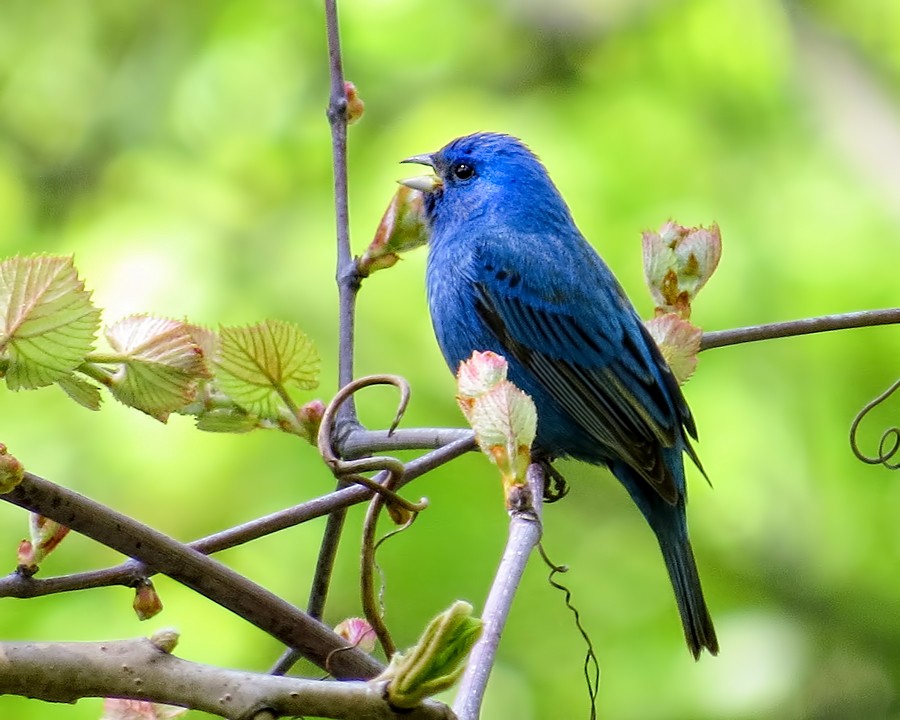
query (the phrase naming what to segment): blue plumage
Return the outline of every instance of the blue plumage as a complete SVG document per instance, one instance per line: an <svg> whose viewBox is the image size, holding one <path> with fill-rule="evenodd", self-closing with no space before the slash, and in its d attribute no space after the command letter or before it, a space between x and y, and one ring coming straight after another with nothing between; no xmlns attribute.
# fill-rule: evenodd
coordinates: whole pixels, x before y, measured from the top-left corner
<svg viewBox="0 0 900 720"><path fill-rule="evenodd" d="M509 378L533 398L539 414L535 451L550 458L569 457L606 467L622 482L657 536L674 588L688 646L696 658L703 647L715 654L719 647L704 600L688 536L685 517L684 452L700 465L687 436L697 437L694 422L675 379L612 272L579 232L565 203L537 158L518 139L502 134L482 133L456 139L436 153L408 159L434 167L438 180L427 187L420 182L412 185L427 190L425 204L431 227L427 277L428 299L436 336L446 360L453 371L476 350L497 352L509 361Z"/></svg>

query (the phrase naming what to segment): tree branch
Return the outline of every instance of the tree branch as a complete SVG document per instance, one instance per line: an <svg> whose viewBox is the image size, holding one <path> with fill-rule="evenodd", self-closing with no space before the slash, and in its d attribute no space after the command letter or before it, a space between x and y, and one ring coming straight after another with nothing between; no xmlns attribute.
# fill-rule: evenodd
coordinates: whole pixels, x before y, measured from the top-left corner
<svg viewBox="0 0 900 720"><path fill-rule="evenodd" d="M737 344L830 331L900 323L900 307L887 309L862 311L831 315L718 331L704 332L701 342L701 350L705 350Z"/></svg>
<svg viewBox="0 0 900 720"><path fill-rule="evenodd" d="M236 546L325 515L334 510L369 500L373 493L365 487L354 485L343 489L190 543L188 547L205 555ZM157 572L138 560L130 560L115 567L47 579L27 577L14 573L0 579L0 597L25 598L112 585L134 586L136 582ZM444 446L408 463L399 487L474 448L473 433L467 430L457 432L458 438ZM84 523L89 524L95 520L102 520L111 510L94 502L93 515L80 519ZM58 495L74 506L81 496L61 486L54 486ZM34 511L49 517L50 509L40 508ZM382 482L388 477L386 473L375 477ZM93 537L90 532L81 529L82 534ZM0 499L10 499L1 494Z"/></svg>
<svg viewBox="0 0 900 720"><path fill-rule="evenodd" d="M247 620L339 678L368 678L380 673L382 666L375 659L355 649L333 652L346 647L346 641L330 629L287 602L225 566L193 549L120 513L27 472L22 482L10 492L0 496L9 502L52 519L130 557L136 558Z"/></svg>
<svg viewBox="0 0 900 720"><path fill-rule="evenodd" d="M330 95L327 114L331 129L336 229L336 275L339 297L338 388L344 387L352 381L354 373L354 344L356 297L361 283L356 263L352 257L349 233L349 212L347 162L347 98L342 61L336 0L324 0L330 75ZM325 528L306 610L312 617L319 618L323 615L332 573L346 514L345 508L338 508L330 514ZM338 420L345 425L353 426L357 424L355 406L352 396L339 410ZM280 673L286 672L297 659L289 649L282 656L272 671ZM337 490L346 486L345 482L338 481Z"/></svg>
<svg viewBox="0 0 900 720"><path fill-rule="evenodd" d="M508 539L501 561L482 614L483 634L472 650L464 673L461 680L453 708L461 720L477 720L490 673L494 665L496 653L501 635L511 608L512 602L531 552L540 540L542 531L541 517L544 482L544 471L538 463L529 465L527 476L529 497L523 498L510 512L510 522Z"/></svg>
<svg viewBox="0 0 900 720"><path fill-rule="evenodd" d="M112 697L147 700L195 709L233 720L248 720L267 709L280 718L295 716L376 720L396 720L397 716L384 699L379 684L286 678L219 668L183 660L168 653L146 638L131 640L94 643L0 643L0 694L13 694L46 701L70 703L84 697ZM427 701L403 717L412 720L452 720L453 714L444 704Z"/></svg>

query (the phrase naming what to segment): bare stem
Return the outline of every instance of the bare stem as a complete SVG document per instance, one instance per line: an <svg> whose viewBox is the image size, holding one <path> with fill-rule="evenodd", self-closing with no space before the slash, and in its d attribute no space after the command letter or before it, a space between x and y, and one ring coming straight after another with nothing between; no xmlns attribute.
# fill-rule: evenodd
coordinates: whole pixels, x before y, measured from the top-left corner
<svg viewBox="0 0 900 720"><path fill-rule="evenodd" d="M701 342L701 350L705 350L737 344L830 331L900 323L900 307L887 309L862 311L831 315L718 331L704 332Z"/></svg>
<svg viewBox="0 0 900 720"><path fill-rule="evenodd" d="M343 387L353 380L355 316L356 298L360 285L360 279L351 251L349 232L349 212L347 158L347 100L341 51L339 25L336 0L324 0L330 76L330 95L327 114L331 129L336 230L336 278L339 295L338 387ZM339 508L332 512L327 521L307 605L309 614L318 619L323 613L346 513L345 509ZM340 409L338 420L345 425L356 425L355 407L352 397ZM284 672L290 667L291 657L285 653L275 669ZM337 490L347 487L345 482L338 480Z"/></svg>
<svg viewBox="0 0 900 720"><path fill-rule="evenodd" d="M372 491L359 485L354 485L298 505L214 534L190 543L188 547L203 554L210 554L243 544L367 500L372 497ZM34 577L28 578L14 573L0 579L0 597L25 598L112 585L133 586L136 582L157 572L136 560L130 560L115 567L47 579ZM405 472L397 484L397 488L469 451L475 446L471 431L465 431L455 440L407 464ZM82 518L82 523L106 522L105 516L109 509L94 503L99 510L95 517ZM54 486L60 498L66 503L81 496L61 486ZM44 515L50 516L50 506L36 510ZM383 482L388 473L378 474L375 479ZM94 537L89 531L81 530L82 534ZM0 499L10 499L1 494Z"/></svg>
<svg viewBox="0 0 900 720"><path fill-rule="evenodd" d="M512 602L531 552L540 540L542 530L541 521L544 474L540 465L533 463L528 470L528 488L531 501L511 510L508 541L482 614L483 634L472 650L464 673L461 680L453 708L461 720L477 720L490 673L493 667L500 637L511 608Z"/></svg>

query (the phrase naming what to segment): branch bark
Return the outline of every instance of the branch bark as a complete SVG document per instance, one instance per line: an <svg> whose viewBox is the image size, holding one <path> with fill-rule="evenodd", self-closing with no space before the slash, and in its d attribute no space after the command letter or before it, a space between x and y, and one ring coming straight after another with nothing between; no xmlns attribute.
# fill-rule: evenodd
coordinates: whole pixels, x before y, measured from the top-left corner
<svg viewBox="0 0 900 720"><path fill-rule="evenodd" d="M91 643L34 643L0 642L0 694L13 694L46 701L70 703L85 697L114 697L145 700L195 709L233 720L247 720L268 709L277 717L307 716L368 720L396 720L397 715L383 698L379 684L298 679L230 670L187 661L171 655L146 638L132 640ZM403 717L412 720L451 720L455 716L444 704L427 701Z"/></svg>
<svg viewBox="0 0 900 720"><path fill-rule="evenodd" d="M148 566L167 575L250 622L339 678L370 678L384 669L375 659L355 649L344 650L347 642L330 629L289 603L222 564L179 542L120 513L27 472L24 481L1 498L26 509L41 514L128 556L138 558Z"/></svg>
<svg viewBox="0 0 900 720"><path fill-rule="evenodd" d="M482 616L483 634L472 650L458 689L453 708L461 720L477 720L504 626L508 617L516 591L531 553L540 541L542 530L542 502L544 483L544 473L540 465L533 463L527 471L529 496L511 511L508 540L498 570L486 601Z"/></svg>
<svg viewBox="0 0 900 720"><path fill-rule="evenodd" d="M730 345L830 331L900 323L900 307L883 309L853 312L838 314L717 331L704 332L701 341L701 351Z"/></svg>

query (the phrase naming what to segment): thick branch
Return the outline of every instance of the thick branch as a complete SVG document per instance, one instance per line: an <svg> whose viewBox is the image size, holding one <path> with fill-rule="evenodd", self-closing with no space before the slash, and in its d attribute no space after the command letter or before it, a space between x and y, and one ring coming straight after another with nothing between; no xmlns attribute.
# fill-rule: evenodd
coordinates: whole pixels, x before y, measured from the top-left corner
<svg viewBox="0 0 900 720"><path fill-rule="evenodd" d="M162 650L147 638L103 643L0 643L0 694L12 694L52 702L73 702L84 697L114 697L144 700L192 708L233 720L248 720L264 709L269 709L278 717L306 716L374 720L396 720L397 716L384 701L380 686L359 682L322 681L280 677L231 670L185 661ZM454 716L446 706L429 700L403 717L412 720L451 720Z"/></svg>
<svg viewBox="0 0 900 720"><path fill-rule="evenodd" d="M225 566L173 539L126 516L69 490L57 486L27 472L25 479L2 499L55 520L130 557L136 558L237 614L287 645L296 649L313 662L340 678L367 678L379 673L382 668L376 660L354 649L331 654L338 649L346 647L346 642L327 627L313 619L289 603Z"/></svg>
<svg viewBox="0 0 900 720"><path fill-rule="evenodd" d="M510 524L507 544L482 614L483 634L471 652L453 707L461 720L478 720L484 694L490 673L494 665L497 648L517 589L532 550L539 543L542 531L541 518L544 481L544 472L540 465L532 464L528 470L528 489L530 497L523 498L521 504L510 512Z"/></svg>

